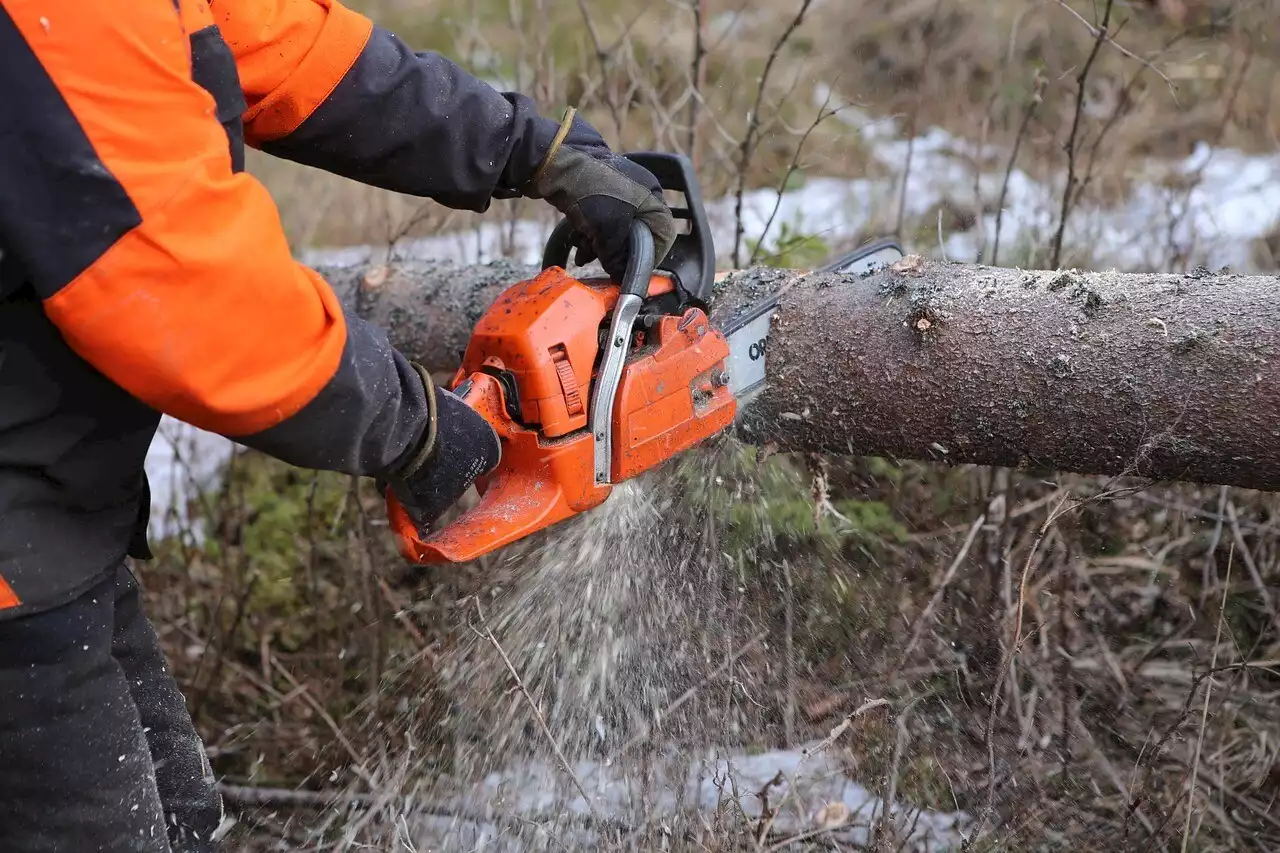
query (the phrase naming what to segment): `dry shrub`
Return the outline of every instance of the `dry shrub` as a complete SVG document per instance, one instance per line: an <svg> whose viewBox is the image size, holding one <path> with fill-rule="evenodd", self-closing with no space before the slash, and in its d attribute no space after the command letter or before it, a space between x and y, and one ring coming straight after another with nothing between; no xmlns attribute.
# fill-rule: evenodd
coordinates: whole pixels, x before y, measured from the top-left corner
<svg viewBox="0 0 1280 853"><path fill-rule="evenodd" d="M333 528L343 490L338 482L317 486L317 523L288 518L256 488L311 494L309 478L254 456L241 463L273 473L240 478L225 494L220 545L198 552L169 551L143 574L173 659L226 782L272 788L358 792L352 813L326 821L288 801L236 809L246 821L239 837L306 836L331 843L384 799L355 836L376 846L422 806L443 801L447 787L549 752L527 706L468 625L488 624L502 640L572 761L648 734L646 720L690 687L695 692L655 741L750 751L815 740L868 695L889 698L897 716L870 719L837 748L855 779L921 807L986 816L986 839L1014 850L1087 845L1132 851L1179 846L1190 802L1197 850L1265 848L1280 841L1272 811L1280 789L1280 636L1274 616L1280 576L1276 497L1214 486L1118 484L1074 475L1050 481L1026 472L851 459L827 462L815 489L805 460L728 452L723 445L686 460L645 504L618 504L624 526L654 530L627 513L667 512L662 541L546 535L509 556L423 575L388 557L389 542L349 504ZM616 619L582 606L585 582L595 582ZM293 589L270 591L275 558ZM520 615L520 596L540 596L544 606ZM298 552L257 537L288 534ZM596 661L582 681L569 658ZM713 540L690 535L717 518ZM735 648L740 655L727 673L720 665ZM551 576L530 587L530 571ZM365 518L377 517L366 493ZM478 593L486 622L474 615Z"/></svg>

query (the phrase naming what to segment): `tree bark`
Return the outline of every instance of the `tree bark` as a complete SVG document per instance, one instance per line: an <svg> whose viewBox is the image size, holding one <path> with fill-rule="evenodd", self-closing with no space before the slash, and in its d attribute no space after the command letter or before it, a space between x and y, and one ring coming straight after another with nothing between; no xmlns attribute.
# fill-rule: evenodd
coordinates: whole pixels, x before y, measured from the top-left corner
<svg viewBox="0 0 1280 853"><path fill-rule="evenodd" d="M718 285L714 320L769 293L783 291L768 343L768 387L744 408L739 432L751 441L797 450L1191 481L1280 490L1280 306L1278 277L1196 274L1170 275L1018 270L927 261L914 256L866 277L758 269L734 272ZM502 263L477 266L407 263L392 269L321 268L344 300L384 328L403 351L435 370L452 371L480 314L505 286L537 272L533 267Z"/></svg>

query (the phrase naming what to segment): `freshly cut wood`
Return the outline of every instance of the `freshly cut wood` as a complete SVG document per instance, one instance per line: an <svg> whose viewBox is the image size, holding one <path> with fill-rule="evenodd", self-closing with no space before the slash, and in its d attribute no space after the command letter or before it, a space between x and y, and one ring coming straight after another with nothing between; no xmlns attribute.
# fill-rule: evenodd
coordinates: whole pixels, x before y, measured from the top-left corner
<svg viewBox="0 0 1280 853"><path fill-rule="evenodd" d="M1021 270L935 262L911 255L889 268L864 276L758 268L730 273L717 285L716 318L771 293L782 293L767 346L769 386L744 409L740 430L747 439L784 449L1205 482L1269 490L1280 490L1280 277L1198 273L1183 275ZM397 346L435 371L455 368L474 322L504 287L538 271L533 267L501 262L477 266L410 262L392 267L320 269L346 302L385 330Z"/></svg>

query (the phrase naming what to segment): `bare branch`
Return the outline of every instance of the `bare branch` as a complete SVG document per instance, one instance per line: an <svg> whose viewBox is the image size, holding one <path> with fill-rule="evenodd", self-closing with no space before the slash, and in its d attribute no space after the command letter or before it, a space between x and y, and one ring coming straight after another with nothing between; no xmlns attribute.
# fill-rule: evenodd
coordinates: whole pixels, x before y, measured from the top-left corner
<svg viewBox="0 0 1280 853"><path fill-rule="evenodd" d="M735 210L736 227L733 254L733 266L741 266L740 255L744 227L742 217L742 208L750 162L755 149L760 129L760 112L772 69L783 49L794 33L802 23L811 5L813 0L801 0L801 4L796 14L774 45L768 56L758 84L754 104L749 114L749 124L739 146L738 175Z"/></svg>
<svg viewBox="0 0 1280 853"><path fill-rule="evenodd" d="M774 222L781 205L784 193L791 178L797 169L806 144L812 133L827 119L835 115L844 108L843 106L828 110L834 88L830 89L814 120L803 133L797 145L791 160L777 187L777 196L769 216L748 262L748 267L756 264L764 245L765 240Z"/></svg>
<svg viewBox="0 0 1280 853"><path fill-rule="evenodd" d="M1077 78L1078 88L1074 116L1066 147L1068 162L1068 171L1063 194L1059 225L1052 244L1051 267L1057 268L1061 265L1062 244L1074 194L1076 179L1076 147L1084 105L1086 86L1089 74L1107 36L1107 30L1115 0L1107 0L1100 28L1090 28L1095 35L1095 40L1091 51ZM1056 0L1063 5L1067 5L1061 0Z"/></svg>
<svg viewBox="0 0 1280 853"><path fill-rule="evenodd" d="M489 642L499 654L538 722L540 727L562 768L572 781L594 818L598 818L594 804L556 741L547 724L544 716L503 648L486 624L477 598L475 603L478 618L484 630L480 631L471 625L472 631Z"/></svg>
<svg viewBox="0 0 1280 853"><path fill-rule="evenodd" d="M851 727L856 719L874 709L891 705L887 699L880 698L867 701L849 714L837 725L829 733L824 739L811 748L805 748L788 783L787 789L767 821L760 827L756 837L758 843L767 837L777 816L787 802L795 794L796 784L800 777L800 771L806 761L827 751L837 739Z"/></svg>
<svg viewBox="0 0 1280 853"><path fill-rule="evenodd" d="M1104 42L1111 44L1115 49L1124 55L1140 63L1154 72L1167 84L1176 104L1177 100L1176 87L1170 79L1153 64L1149 61L1135 54L1121 45L1108 35L1106 31L1108 18L1112 3L1108 2L1107 10L1100 28L1096 27L1090 23L1064 0L1054 0L1057 4L1066 10L1084 25L1097 40L1098 45Z"/></svg>
<svg viewBox="0 0 1280 853"><path fill-rule="evenodd" d="M919 114L923 106L924 86L922 81L917 89L913 108L910 115L906 132L907 138L907 151L903 171L897 217L894 232L895 238L902 240L906 203L918 124ZM937 14L941 6L942 0L936 0L926 24L925 50L921 65L922 78L926 75L931 65L932 54L934 49L934 36Z"/></svg>
<svg viewBox="0 0 1280 853"><path fill-rule="evenodd" d="M991 266L998 266L998 257L1001 237L1003 214L1012 172L1014 170L1022 143L1037 109L1043 100L1044 87L1047 81L1037 73L1033 95L1024 108L1023 117L1016 135L1003 178L997 208L994 239L991 260Z"/></svg>

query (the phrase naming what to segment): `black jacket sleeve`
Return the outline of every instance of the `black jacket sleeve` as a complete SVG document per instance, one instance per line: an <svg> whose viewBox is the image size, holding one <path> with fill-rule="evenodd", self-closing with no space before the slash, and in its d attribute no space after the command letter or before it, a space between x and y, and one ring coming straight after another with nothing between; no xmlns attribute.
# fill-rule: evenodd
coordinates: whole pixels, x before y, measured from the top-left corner
<svg viewBox="0 0 1280 853"><path fill-rule="evenodd" d="M264 152L382 188L429 198L451 208L485 212L494 198L514 197L537 169L559 128L559 122L540 116L532 100L518 93L502 93L435 52L415 52L393 33L375 25L361 53L334 90L300 125L285 136L260 144Z"/></svg>

